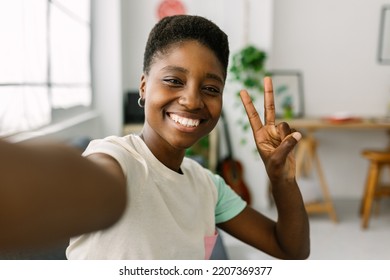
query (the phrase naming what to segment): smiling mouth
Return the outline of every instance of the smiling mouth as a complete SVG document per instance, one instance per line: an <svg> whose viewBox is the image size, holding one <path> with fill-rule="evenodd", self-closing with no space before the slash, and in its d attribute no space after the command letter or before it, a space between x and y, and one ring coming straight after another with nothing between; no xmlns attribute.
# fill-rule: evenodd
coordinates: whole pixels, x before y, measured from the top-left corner
<svg viewBox="0 0 390 280"><path fill-rule="evenodd" d="M181 125L187 127L196 127L200 124L200 120L198 119L192 119L179 116L175 114L169 114L169 116L172 120Z"/></svg>

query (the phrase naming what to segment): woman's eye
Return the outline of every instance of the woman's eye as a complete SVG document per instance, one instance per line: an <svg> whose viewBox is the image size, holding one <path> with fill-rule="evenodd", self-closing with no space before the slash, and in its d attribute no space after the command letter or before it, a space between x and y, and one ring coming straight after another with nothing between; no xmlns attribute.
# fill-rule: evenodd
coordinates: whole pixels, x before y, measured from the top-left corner
<svg viewBox="0 0 390 280"><path fill-rule="evenodd" d="M205 87L204 90L208 93L214 95L218 95L220 92L221 91L217 88L213 87Z"/></svg>
<svg viewBox="0 0 390 280"><path fill-rule="evenodd" d="M169 78L162 80L166 83L173 85L181 85L183 84L180 80L172 78Z"/></svg>

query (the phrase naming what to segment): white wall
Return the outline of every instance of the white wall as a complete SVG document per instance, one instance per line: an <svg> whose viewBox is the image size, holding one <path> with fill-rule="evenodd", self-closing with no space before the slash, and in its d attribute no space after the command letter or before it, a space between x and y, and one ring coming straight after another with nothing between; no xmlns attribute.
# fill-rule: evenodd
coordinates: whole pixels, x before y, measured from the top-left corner
<svg viewBox="0 0 390 280"><path fill-rule="evenodd" d="M387 104L390 100L390 67L378 64L376 58L377 54L380 13L380 7L387 1L379 0L319 0L315 1L305 0L295 0L285 1L275 0L274 47L271 56L271 62L274 67L303 69L305 75L306 101L307 115L312 116L321 116L340 111L347 111L355 114L369 116L386 113Z"/></svg>
<svg viewBox="0 0 390 280"><path fill-rule="evenodd" d="M231 52L235 52L236 50L244 45L245 23L244 19L245 7L244 3L248 2L250 7L250 22L255 27L250 28L249 40L257 45L268 50L271 46L272 0L262 1L250 0L246 1L226 0L181 0L185 6L188 14L200 15L208 18L214 22L228 34L230 43ZM153 26L158 20L156 12L160 0L146 0L142 1L122 0L122 21L123 27L122 32L123 66L123 88L126 90L137 90L142 70L143 54L148 34Z"/></svg>
<svg viewBox="0 0 390 280"><path fill-rule="evenodd" d="M121 0L93 0L92 10L94 17L93 25L92 58L93 69L92 73L94 92L94 105L101 117L101 136L116 135L121 135L123 130L123 99L122 76L122 56L121 52L122 48L121 31Z"/></svg>
<svg viewBox="0 0 390 280"><path fill-rule="evenodd" d="M390 101L390 65L379 65L376 59L377 55L380 14L381 6L389 1L377 0L292 0L288 1L274 0L274 15L273 48L270 54L270 65L277 69L299 69L304 73L305 103L306 115L320 117L343 111L360 116L383 116ZM334 197L361 197L367 169L367 164L360 155L361 149L369 147L383 147L387 145L387 137L384 132L358 131L350 132L342 131L322 131L318 133L320 156L324 166L324 171Z"/></svg>

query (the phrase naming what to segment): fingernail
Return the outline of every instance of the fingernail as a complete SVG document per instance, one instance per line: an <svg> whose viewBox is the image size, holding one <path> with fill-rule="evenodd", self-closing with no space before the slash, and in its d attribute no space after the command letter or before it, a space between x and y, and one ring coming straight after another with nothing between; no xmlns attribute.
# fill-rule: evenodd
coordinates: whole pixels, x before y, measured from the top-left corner
<svg viewBox="0 0 390 280"><path fill-rule="evenodd" d="M292 133L292 137L296 139L298 142L302 137L301 133L297 132L293 132L295 133Z"/></svg>

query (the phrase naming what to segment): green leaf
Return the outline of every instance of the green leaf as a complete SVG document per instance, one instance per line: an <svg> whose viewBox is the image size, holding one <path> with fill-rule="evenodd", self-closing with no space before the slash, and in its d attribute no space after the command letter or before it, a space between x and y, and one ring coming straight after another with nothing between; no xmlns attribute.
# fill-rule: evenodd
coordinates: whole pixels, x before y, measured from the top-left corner
<svg viewBox="0 0 390 280"><path fill-rule="evenodd" d="M255 102L258 97L262 95L264 90L263 79L267 72L265 68L265 64L267 59L267 55L265 51L253 45L247 45L235 53L232 54L229 71L231 75L231 80L240 84L242 88L248 89L253 102ZM249 131L250 125L246 117L246 113L242 106L241 106L242 110L241 116L237 122L241 127L244 132ZM235 93L237 101L234 105L237 106L241 105L241 102L239 91ZM246 139L242 138L240 142L243 146L247 143Z"/></svg>

